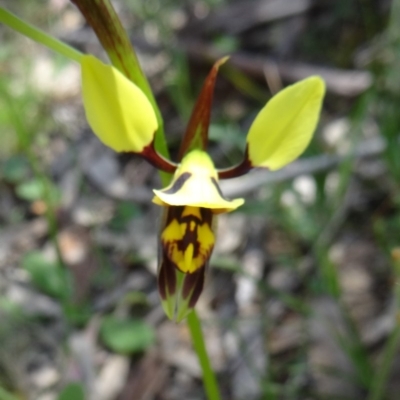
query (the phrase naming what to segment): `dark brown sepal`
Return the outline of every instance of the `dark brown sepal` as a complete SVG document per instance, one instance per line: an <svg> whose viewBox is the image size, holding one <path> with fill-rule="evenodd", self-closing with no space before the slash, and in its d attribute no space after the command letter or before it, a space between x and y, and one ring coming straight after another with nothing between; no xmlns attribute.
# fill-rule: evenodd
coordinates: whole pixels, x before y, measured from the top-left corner
<svg viewBox="0 0 400 400"><path fill-rule="evenodd" d="M195 105L180 147L178 159L181 160L185 154L191 150L196 149L206 150L208 142L208 131L210 119L211 109L214 91L215 83L219 67L229 58L225 57L218 60L213 66L204 83L200 94Z"/></svg>
<svg viewBox="0 0 400 400"><path fill-rule="evenodd" d="M205 272L206 268L207 267L203 266L193 273L189 274L185 274L182 289L182 296L185 301L188 301L188 308L193 308L197 302L203 289L204 284Z"/></svg>
<svg viewBox="0 0 400 400"><path fill-rule="evenodd" d="M167 300L167 297L175 294L177 282L176 281L176 271L175 266L171 263L167 257L163 257L163 259L161 262L158 273L158 289L162 300Z"/></svg>

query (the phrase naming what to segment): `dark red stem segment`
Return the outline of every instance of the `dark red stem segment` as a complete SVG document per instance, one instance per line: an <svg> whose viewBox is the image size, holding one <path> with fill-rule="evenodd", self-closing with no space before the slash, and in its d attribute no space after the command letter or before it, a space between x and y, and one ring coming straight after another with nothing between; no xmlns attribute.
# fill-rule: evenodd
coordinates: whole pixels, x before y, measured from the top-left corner
<svg viewBox="0 0 400 400"><path fill-rule="evenodd" d="M204 83L200 94L198 98L189 121L185 134L183 138L179 152L178 159L181 160L186 153L191 150L196 148L206 150L208 142L208 131L210 120L211 109L216 79L219 67L229 58L225 57L217 61L213 66Z"/></svg>
<svg viewBox="0 0 400 400"><path fill-rule="evenodd" d="M148 161L152 165L156 168L162 171L169 173L174 173L178 165L175 163L164 157L157 152L154 147L154 141L151 144L144 148L140 155Z"/></svg>
<svg viewBox="0 0 400 400"><path fill-rule="evenodd" d="M219 169L217 170L219 179L226 179L233 178L246 174L249 170L253 168L252 164L248 156L248 148L246 147L245 155L243 161L240 163L234 166L224 169Z"/></svg>
<svg viewBox="0 0 400 400"><path fill-rule="evenodd" d="M241 162L241 163L229 168L217 170L219 179L228 179L238 177L247 173L252 167L248 160L246 159Z"/></svg>
<svg viewBox="0 0 400 400"><path fill-rule="evenodd" d="M217 170L219 179L224 179L235 178L242 175L247 174L253 167L249 158L249 150L247 146L244 154L244 158L242 162L241 163L228 168L222 169Z"/></svg>

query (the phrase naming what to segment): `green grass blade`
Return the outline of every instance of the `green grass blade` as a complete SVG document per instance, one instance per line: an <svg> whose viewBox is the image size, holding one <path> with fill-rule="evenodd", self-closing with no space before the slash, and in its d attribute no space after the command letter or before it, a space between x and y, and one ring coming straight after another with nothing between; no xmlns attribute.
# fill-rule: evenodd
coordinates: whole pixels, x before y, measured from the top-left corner
<svg viewBox="0 0 400 400"><path fill-rule="evenodd" d="M221 400L216 378L209 359L206 349L203 335L200 322L196 313L194 309L193 312L188 315L187 320L188 325L191 335L194 348L198 356L199 360L203 373L203 379L207 396L209 400Z"/></svg>
<svg viewBox="0 0 400 400"><path fill-rule="evenodd" d="M14 30L33 40L66 57L79 63L82 56L82 53L48 34L24 21L2 7L0 7L0 22L8 26Z"/></svg>

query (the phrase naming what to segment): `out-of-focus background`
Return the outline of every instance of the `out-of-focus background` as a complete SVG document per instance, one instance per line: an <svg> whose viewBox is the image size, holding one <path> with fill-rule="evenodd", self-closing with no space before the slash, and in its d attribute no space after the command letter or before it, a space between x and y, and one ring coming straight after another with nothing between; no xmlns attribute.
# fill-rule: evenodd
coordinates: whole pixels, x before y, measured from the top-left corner
<svg viewBox="0 0 400 400"><path fill-rule="evenodd" d="M274 92L308 75L319 74L326 80L327 94L315 138L301 159L279 172L255 171L239 179L223 182L222 189L228 197L246 197L246 204L234 213L219 217L217 245L211 260L206 287L197 306L212 362L225 400L288 399L395 400L400 398L399 316L400 298L400 62L399 1L371 0L145 0L114 0L114 4L134 44L164 116L168 143L175 156L191 110L211 63L225 53L233 55L219 75L213 107L210 153L219 168L241 161L248 127L257 113ZM205 399L201 373L186 325L169 322L162 311L156 287L158 208L150 203L153 189L161 185L156 171L139 157L117 154L102 145L88 128L81 103L79 66L0 25L0 398L36 400L142 400ZM75 7L68 0L3 0L2 6L80 50L105 58L97 39Z"/></svg>

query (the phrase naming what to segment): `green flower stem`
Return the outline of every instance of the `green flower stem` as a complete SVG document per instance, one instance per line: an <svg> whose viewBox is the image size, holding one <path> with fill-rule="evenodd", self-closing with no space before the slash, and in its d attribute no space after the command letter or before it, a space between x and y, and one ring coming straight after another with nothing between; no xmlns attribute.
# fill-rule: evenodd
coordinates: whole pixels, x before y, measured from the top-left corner
<svg viewBox="0 0 400 400"><path fill-rule="evenodd" d="M0 7L0 22L8 26L16 31L37 42L62 55L79 63L82 56L82 53L68 45L51 36L17 17L13 14L2 7Z"/></svg>
<svg viewBox="0 0 400 400"><path fill-rule="evenodd" d="M109 0L70 0L76 5L96 34L104 49L107 53L113 66L119 70L129 79L139 87L145 94L154 108L159 126L155 136L155 144L158 151L164 156L168 158L169 155L163 128L163 119L148 81L142 70L134 49L125 30L122 25L118 16Z"/></svg>
<svg viewBox="0 0 400 400"><path fill-rule="evenodd" d="M191 334L193 345L199 359L200 364L203 372L203 379L207 396L209 400L221 400L216 378L211 366L210 360L207 353L206 349L203 335L199 319L195 310L194 310L188 315L187 320L188 326Z"/></svg>

